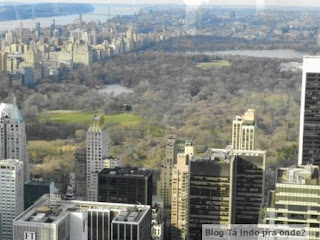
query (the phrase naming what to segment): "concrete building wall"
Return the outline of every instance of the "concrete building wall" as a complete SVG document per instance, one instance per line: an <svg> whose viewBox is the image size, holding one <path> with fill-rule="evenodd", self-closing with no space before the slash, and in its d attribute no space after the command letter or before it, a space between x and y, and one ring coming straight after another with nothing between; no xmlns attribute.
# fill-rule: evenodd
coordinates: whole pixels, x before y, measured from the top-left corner
<svg viewBox="0 0 320 240"><path fill-rule="evenodd" d="M1 224L2 240L13 240L12 231L12 220L17 216L22 213L24 209L24 205L23 201L24 197L23 188L23 180L24 182L23 173L23 163L18 160L9 159L7 160L0 160L0 204Z"/></svg>
<svg viewBox="0 0 320 240"><path fill-rule="evenodd" d="M188 186L189 178L189 168L188 164L189 158L187 154L179 153L177 157L177 162L174 166L172 174L172 193L171 216L171 239L179 239L183 240L187 238L188 228L188 208L189 184Z"/></svg>
<svg viewBox="0 0 320 240"><path fill-rule="evenodd" d="M87 143L87 174L86 178L87 188L87 192L86 196L88 201L98 201L98 175L100 171L104 168L104 160L107 155L107 141L108 135L106 130L101 122L101 117L93 117L93 121L91 126L87 132L86 145Z"/></svg>
<svg viewBox="0 0 320 240"><path fill-rule="evenodd" d="M0 108L0 124L1 122L0 131L0 159L18 159L23 162L24 166L24 176L25 182L29 180L30 176L29 171L29 160L27 152L27 146L25 130L25 124L18 108L16 105L10 104L1 103Z"/></svg>

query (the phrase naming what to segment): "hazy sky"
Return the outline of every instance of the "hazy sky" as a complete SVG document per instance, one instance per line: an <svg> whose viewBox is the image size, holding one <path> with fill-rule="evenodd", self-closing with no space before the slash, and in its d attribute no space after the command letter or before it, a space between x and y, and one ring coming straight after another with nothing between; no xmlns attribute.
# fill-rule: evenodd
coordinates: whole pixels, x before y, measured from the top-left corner
<svg viewBox="0 0 320 240"><path fill-rule="evenodd" d="M197 5L201 3L208 3L216 5L256 5L257 2L260 6L263 2L267 5L271 5L294 6L320 6L320 0L30 0L32 1L24 0L16 0L12 1L8 0L0 0L0 3L7 2L5 3L12 2L29 2L27 3L34 2L77 2L100 3L139 3L151 3L155 4L160 3L185 3Z"/></svg>

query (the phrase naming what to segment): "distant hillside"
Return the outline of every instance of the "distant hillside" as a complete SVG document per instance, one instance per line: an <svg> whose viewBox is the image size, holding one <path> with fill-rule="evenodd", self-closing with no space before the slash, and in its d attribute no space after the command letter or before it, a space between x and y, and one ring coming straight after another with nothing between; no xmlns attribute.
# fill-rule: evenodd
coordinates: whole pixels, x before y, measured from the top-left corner
<svg viewBox="0 0 320 240"><path fill-rule="evenodd" d="M15 20L35 18L42 17L48 17L68 15L76 14L80 14L92 12L95 8L90 4L68 3L43 3L39 4L32 4L10 5L0 6L0 21Z"/></svg>

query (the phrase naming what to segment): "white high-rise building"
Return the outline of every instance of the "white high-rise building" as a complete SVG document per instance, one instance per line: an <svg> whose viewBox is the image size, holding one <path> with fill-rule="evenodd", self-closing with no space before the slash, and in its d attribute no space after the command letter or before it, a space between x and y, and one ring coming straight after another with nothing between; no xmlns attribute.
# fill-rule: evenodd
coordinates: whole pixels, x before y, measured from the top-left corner
<svg viewBox="0 0 320 240"><path fill-rule="evenodd" d="M255 150L255 129L256 125L255 118L255 110L253 109L249 109L241 116L236 116L233 121L232 136L232 145L234 150Z"/></svg>
<svg viewBox="0 0 320 240"><path fill-rule="evenodd" d="M17 159L23 162L24 166L24 181L26 182L30 179L29 170L29 160L27 152L27 147L25 129L25 124L21 114L17 106L14 104L1 103L0 106L0 160L7 159Z"/></svg>
<svg viewBox="0 0 320 240"><path fill-rule="evenodd" d="M1 221L0 232L0 239L7 240L12 240L12 223L13 219L19 215L24 211L24 201L23 188L24 184L23 169L23 162L18 160L9 159L5 160L0 160L0 211Z"/></svg>
<svg viewBox="0 0 320 240"><path fill-rule="evenodd" d="M319 104L320 100L319 90L320 84L320 56L305 56L303 60L303 71L301 93L300 127L299 146L298 165L304 165L309 163L315 165L320 165L320 114L319 116L320 106Z"/></svg>
<svg viewBox="0 0 320 240"><path fill-rule="evenodd" d="M108 136L106 128L104 126L104 122L103 117L95 116L92 121L92 123L87 133L86 143L87 145L87 173L86 180L87 188L86 192L87 192L86 196L88 201L98 201L98 175L100 171L104 169L105 161L104 161L107 156L107 140Z"/></svg>

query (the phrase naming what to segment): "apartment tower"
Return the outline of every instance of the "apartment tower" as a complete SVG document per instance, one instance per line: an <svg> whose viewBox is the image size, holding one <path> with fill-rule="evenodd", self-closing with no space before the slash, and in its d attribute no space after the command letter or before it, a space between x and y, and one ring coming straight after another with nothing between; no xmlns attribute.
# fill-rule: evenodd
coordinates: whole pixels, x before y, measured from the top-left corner
<svg viewBox="0 0 320 240"><path fill-rule="evenodd" d="M157 194L163 198L164 204L164 211L165 233L166 239L170 239L171 212L172 194L172 171L174 166L177 162L177 153L186 153L189 157L193 157L193 142L189 140L186 141L178 140L175 135L170 135L166 147L166 156L164 160L161 165L160 176L160 180L157 184Z"/></svg>
<svg viewBox="0 0 320 240"><path fill-rule="evenodd" d="M177 162L174 166L172 174L172 193L171 216L171 239L183 240L187 239L188 229L188 200L189 192L188 188L189 188L188 184L189 180L189 156L184 153L178 153L177 158Z"/></svg>
<svg viewBox="0 0 320 240"><path fill-rule="evenodd" d="M12 233L13 233L12 226L12 222L14 218L21 214L24 210L24 171L23 162L18 160L8 159L6 160L0 160L0 216L1 216L0 220L1 224L0 229L0 239L5 240L13 240Z"/></svg>
<svg viewBox="0 0 320 240"><path fill-rule="evenodd" d="M253 109L247 109L243 116L236 116L233 121L232 132L232 145L234 150L254 150L255 148L255 131L256 125L255 114L255 110Z"/></svg>
<svg viewBox="0 0 320 240"><path fill-rule="evenodd" d="M86 192L87 192L86 196L88 201L98 201L98 175L100 171L104 169L104 160L107 156L107 131L104 125L104 121L103 116L94 116L90 127L87 132L86 142L87 146L86 155L87 168L86 170L87 174L86 175Z"/></svg>
<svg viewBox="0 0 320 240"><path fill-rule="evenodd" d="M29 160L27 150L26 136L25 129L25 124L21 114L16 104L11 104L1 103L0 106L0 159L17 159L23 162L24 172L24 182L28 181L30 177L29 170Z"/></svg>

